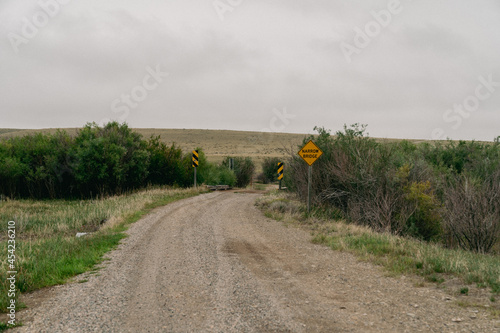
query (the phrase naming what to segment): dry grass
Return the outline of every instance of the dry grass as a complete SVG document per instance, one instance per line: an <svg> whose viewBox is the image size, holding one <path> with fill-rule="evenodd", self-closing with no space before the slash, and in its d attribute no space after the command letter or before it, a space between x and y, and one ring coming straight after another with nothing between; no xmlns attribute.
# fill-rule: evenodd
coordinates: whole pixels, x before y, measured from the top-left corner
<svg viewBox="0 0 500 333"><path fill-rule="evenodd" d="M24 131L19 129L14 129L0 128L0 137L3 133L4 134L10 133L7 135L12 135L14 133L20 131Z"/></svg>
<svg viewBox="0 0 500 333"><path fill-rule="evenodd" d="M103 199L85 200L48 200L44 201L28 200L11 200L0 202L0 221L7 221L12 220L16 221L16 228L19 236L25 239L36 238L40 239L50 237L56 234L63 236L71 235L77 232L93 232L104 226L111 227L123 222L124 217L140 210L164 197L175 197L181 195L188 195L199 193L200 189L181 189L153 188L126 195L115 196ZM6 233L0 235L0 240L5 240Z"/></svg>

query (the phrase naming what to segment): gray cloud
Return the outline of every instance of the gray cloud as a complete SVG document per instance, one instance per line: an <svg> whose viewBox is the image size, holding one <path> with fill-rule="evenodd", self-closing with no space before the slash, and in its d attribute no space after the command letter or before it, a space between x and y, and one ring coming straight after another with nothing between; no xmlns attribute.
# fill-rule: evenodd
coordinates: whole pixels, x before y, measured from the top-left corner
<svg viewBox="0 0 500 333"><path fill-rule="evenodd" d="M171 2L149 1L70 1L26 44L20 45L18 54L10 47L9 32L21 33L24 18L30 20L40 9L36 2L19 2L11 0L0 3L0 127L18 127L29 128L82 126L85 122L118 117L111 110L111 102L141 83L149 67L159 66L170 75L131 111L126 120L133 127L219 128L223 129L258 130L268 128L274 108L285 109L296 116L284 130L294 132L311 132L314 125L323 125L337 131L345 123L360 122L369 124L369 132L374 136L430 138L433 128L440 127L452 138L491 140L499 134L495 126L499 121L500 88L456 130L443 120L444 112L474 92L479 76L491 75L500 83L500 66L497 61L500 45L498 37L500 6L494 0L468 1L401 1L402 11L348 64L340 48L341 41L353 43L355 26L363 29L373 18L371 11L386 10L389 1L300 1L244 1L221 20L210 2L191 0Z"/></svg>

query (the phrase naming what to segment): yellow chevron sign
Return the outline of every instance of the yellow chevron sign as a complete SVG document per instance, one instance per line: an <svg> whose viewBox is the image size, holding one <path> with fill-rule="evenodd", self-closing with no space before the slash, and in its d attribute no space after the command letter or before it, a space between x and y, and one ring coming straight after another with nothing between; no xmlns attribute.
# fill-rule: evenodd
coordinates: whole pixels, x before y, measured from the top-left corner
<svg viewBox="0 0 500 333"><path fill-rule="evenodd" d="M302 157L307 164L311 166L323 153L315 143L311 140L298 152L298 155Z"/></svg>
<svg viewBox="0 0 500 333"><path fill-rule="evenodd" d="M192 166L196 168L199 166L199 155L197 150L193 150L192 159Z"/></svg>
<svg viewBox="0 0 500 333"><path fill-rule="evenodd" d="M278 172L277 170L278 176L278 180L282 180L284 175L284 164L281 162L279 162L278 165Z"/></svg>

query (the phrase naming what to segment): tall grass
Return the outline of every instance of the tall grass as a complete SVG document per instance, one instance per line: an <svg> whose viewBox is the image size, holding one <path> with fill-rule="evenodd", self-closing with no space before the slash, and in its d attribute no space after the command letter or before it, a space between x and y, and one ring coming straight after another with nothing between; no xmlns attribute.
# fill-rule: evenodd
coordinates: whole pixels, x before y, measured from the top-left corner
<svg viewBox="0 0 500 333"><path fill-rule="evenodd" d="M0 202L0 252L2 257L7 256L7 222L12 220L16 222L16 268L18 272L16 286L20 292L28 292L45 287L64 283L69 278L88 270L101 261L104 254L118 245L124 234L127 224L136 220L153 208L170 202L199 194L203 189L186 189L150 188L133 194L116 196L97 200L79 201L56 200L50 201L14 200ZM8 303L6 273L8 269L6 260L1 261L0 268L0 311L5 311ZM82 238L76 238L75 233L82 232L94 232Z"/></svg>
<svg viewBox="0 0 500 333"><path fill-rule="evenodd" d="M121 221L124 215L141 209L145 206L165 197L182 196L188 193L198 193L191 189L181 189L152 188L127 195L115 196L104 199L84 200L47 200L43 201L31 200L9 200L0 203L0 230L6 230L7 222L13 219L16 223L16 231L21 239L53 237L54 233L61 236L69 236L77 232L94 231L104 225L108 226ZM0 236L0 240L5 240L7 235L4 231Z"/></svg>

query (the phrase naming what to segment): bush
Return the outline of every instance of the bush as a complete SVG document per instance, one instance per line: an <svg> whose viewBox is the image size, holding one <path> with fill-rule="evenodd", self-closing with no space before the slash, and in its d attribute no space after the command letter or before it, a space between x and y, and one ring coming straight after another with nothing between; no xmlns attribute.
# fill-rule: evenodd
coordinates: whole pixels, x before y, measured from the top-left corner
<svg viewBox="0 0 500 333"><path fill-rule="evenodd" d="M406 193L405 198L410 205L414 207L413 213L407 218L405 234L428 241L433 240L438 240L442 234L441 217L439 210L440 210L440 204L435 197L432 188L431 184L428 180L424 182L414 182L405 188Z"/></svg>
<svg viewBox="0 0 500 333"><path fill-rule="evenodd" d="M191 164L191 152L183 156L182 151L173 144L170 147L160 141L160 137L151 137L149 141L143 140L141 135L132 131L127 125L112 122L100 128L96 123L88 124L73 137L59 131L54 134L39 134L0 140L0 196L41 199L46 198L85 198L112 195L134 190L150 185L190 186L193 182L193 168ZM213 177L213 168L200 149L199 183L203 183L210 172ZM216 178L231 185L235 183L234 176L220 168Z"/></svg>
<svg viewBox="0 0 500 333"><path fill-rule="evenodd" d="M147 149L150 156L149 169L147 180L148 184L165 185L170 185L187 186L190 182L184 169L182 150L174 145L173 143L169 148L165 143L161 142L159 136L154 137L152 136L148 142Z"/></svg>
<svg viewBox="0 0 500 333"><path fill-rule="evenodd" d="M275 157L270 157L264 159L262 167L263 169L263 173L259 176L259 180L263 182L265 184L271 183L277 181L277 179L278 163L283 161L279 158Z"/></svg>
<svg viewBox="0 0 500 333"><path fill-rule="evenodd" d="M0 193L10 197L52 198L63 195L70 195L74 185L74 180L70 165L68 152L74 140L64 132L57 132L53 135L38 134L4 140L0 142Z"/></svg>
<svg viewBox="0 0 500 333"><path fill-rule="evenodd" d="M234 157L234 173L236 177L236 186L242 188L248 186L252 181L255 169L255 165L250 157ZM228 169L229 169L229 161L231 157L226 157L223 162L222 165Z"/></svg>
<svg viewBox="0 0 500 333"><path fill-rule="evenodd" d="M416 145L404 140L397 143L380 143L366 136L366 127L355 124L332 136L325 128L315 128L320 135L305 138L303 144L312 139L324 153L313 166L312 201L314 205L336 210L352 222L368 226L375 230L407 235L428 241L442 240L449 245L457 244L462 247L481 252L489 252L498 240L500 210L497 195L500 179L500 143L488 144L466 141ZM286 186L304 200L307 196L308 166L291 150L287 171ZM468 176L466 183L462 177Z"/></svg>
<svg viewBox="0 0 500 333"><path fill-rule="evenodd" d="M214 164L209 164L205 169L203 181L206 185L228 185L232 187L236 185L236 176L232 170L223 165L218 166Z"/></svg>
<svg viewBox="0 0 500 333"><path fill-rule="evenodd" d="M144 186L149 172L150 153L147 149L147 144L138 133L132 132L125 123L120 125L116 122L110 122L102 128L95 124L88 124L78 132L71 153L74 161L73 172L82 196L98 194L102 196L114 194Z"/></svg>
<svg viewBox="0 0 500 333"><path fill-rule="evenodd" d="M458 244L461 248L482 253L488 253L498 241L500 237L500 172L496 172L491 178L485 181L481 181L468 175L460 175L455 177L448 186L445 197L445 207L444 220L447 231Z"/></svg>

